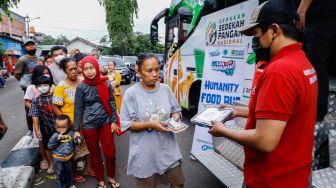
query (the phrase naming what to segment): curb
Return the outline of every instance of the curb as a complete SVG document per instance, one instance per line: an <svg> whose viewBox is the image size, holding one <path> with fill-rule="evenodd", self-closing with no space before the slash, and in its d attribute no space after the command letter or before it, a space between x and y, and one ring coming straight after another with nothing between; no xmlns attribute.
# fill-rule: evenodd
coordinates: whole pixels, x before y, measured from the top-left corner
<svg viewBox="0 0 336 188"><path fill-rule="evenodd" d="M38 140L34 139L30 131L28 131L26 135L22 137L18 143L14 147L8 155L5 160L1 162L3 185L0 184L0 187L13 188L30 188L35 174L35 171L38 170L38 165L40 156L39 151Z"/></svg>

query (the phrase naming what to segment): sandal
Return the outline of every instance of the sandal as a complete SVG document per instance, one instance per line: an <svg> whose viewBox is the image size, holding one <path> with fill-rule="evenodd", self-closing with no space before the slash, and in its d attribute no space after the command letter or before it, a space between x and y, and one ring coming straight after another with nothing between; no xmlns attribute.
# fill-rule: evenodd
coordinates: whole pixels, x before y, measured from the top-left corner
<svg viewBox="0 0 336 188"><path fill-rule="evenodd" d="M108 181L108 182L111 186L113 188L120 188L120 184L116 181L115 180L113 181Z"/></svg>
<svg viewBox="0 0 336 188"><path fill-rule="evenodd" d="M40 163L40 169L43 170L47 170L49 167L48 161L46 160L42 160Z"/></svg>
<svg viewBox="0 0 336 188"><path fill-rule="evenodd" d="M95 177L95 174L93 170L92 170L88 172L84 172L84 175L87 176Z"/></svg>
<svg viewBox="0 0 336 188"><path fill-rule="evenodd" d="M73 176L73 180L78 183L81 183L87 180L82 176L80 175L76 175L78 176Z"/></svg>

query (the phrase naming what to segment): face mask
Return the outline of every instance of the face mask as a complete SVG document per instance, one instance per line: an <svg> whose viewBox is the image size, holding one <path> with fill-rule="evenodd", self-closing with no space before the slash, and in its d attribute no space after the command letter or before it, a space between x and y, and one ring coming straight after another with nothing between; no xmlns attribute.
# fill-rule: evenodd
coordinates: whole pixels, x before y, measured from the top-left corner
<svg viewBox="0 0 336 188"><path fill-rule="evenodd" d="M60 64L60 61L66 57L63 55L57 55L59 56L55 57L55 62L58 64Z"/></svg>
<svg viewBox="0 0 336 188"><path fill-rule="evenodd" d="M263 61L269 62L271 58L270 57L270 47L266 48L262 48L260 45L260 38L254 37L253 36L252 43L252 48L256 55L256 62Z"/></svg>
<svg viewBox="0 0 336 188"><path fill-rule="evenodd" d="M50 89L50 86L41 86L36 89L43 95L48 93Z"/></svg>
<svg viewBox="0 0 336 188"><path fill-rule="evenodd" d="M36 51L36 49L32 50L26 51L27 54L33 56L35 55Z"/></svg>

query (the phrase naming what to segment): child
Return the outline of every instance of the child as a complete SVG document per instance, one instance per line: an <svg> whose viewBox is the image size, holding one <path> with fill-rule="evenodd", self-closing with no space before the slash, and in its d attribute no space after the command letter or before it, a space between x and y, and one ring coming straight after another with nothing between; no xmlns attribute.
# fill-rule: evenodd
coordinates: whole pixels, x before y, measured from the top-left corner
<svg viewBox="0 0 336 188"><path fill-rule="evenodd" d="M70 129L70 120L69 116L65 115L66 114L57 115L55 124L56 128L56 132L51 137L48 144L48 148L52 150L52 153L56 178L56 182L57 188L70 188L68 187L76 188L72 185L73 179L72 166L72 162L71 158L73 157L75 149L75 143L80 143L81 141L79 137L74 139L74 133Z"/></svg>
<svg viewBox="0 0 336 188"><path fill-rule="evenodd" d="M50 78L45 76L39 76L35 81L35 85L40 94L41 95L32 100L31 106L29 110L28 116L31 116L33 120L34 131L36 136L42 143L45 149L47 145L50 138L55 131L55 126L54 128L56 115L52 108L52 101L53 95L51 90L52 82ZM48 163L48 168L47 173L53 173L53 168L52 161L51 152L47 150L46 155Z"/></svg>
<svg viewBox="0 0 336 188"><path fill-rule="evenodd" d="M40 93L37 89L35 85L35 82L38 77L43 76L49 77L52 83L53 83L53 78L50 71L48 67L41 65L39 65L35 67L32 73L32 84L27 87L25 95L24 94L25 106L26 108L30 109L33 98L34 99L40 95ZM47 159L46 155L46 151L41 140L39 140L39 149L41 156L42 159L40 163L40 169L45 170L47 170L49 168ZM52 85L51 90L51 92L53 92L56 86ZM33 118L29 117L28 121L32 123L32 119ZM36 136L34 133L34 137L36 138ZM40 124L44 122L39 122ZM34 129L33 132L35 133ZM44 125L39 125L42 126Z"/></svg>

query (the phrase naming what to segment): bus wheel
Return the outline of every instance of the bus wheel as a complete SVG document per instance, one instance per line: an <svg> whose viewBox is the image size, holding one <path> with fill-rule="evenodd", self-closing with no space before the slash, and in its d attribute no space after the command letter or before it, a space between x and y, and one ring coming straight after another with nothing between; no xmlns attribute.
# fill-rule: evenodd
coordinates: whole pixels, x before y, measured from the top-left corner
<svg viewBox="0 0 336 188"><path fill-rule="evenodd" d="M192 114L196 114L198 111L198 106L200 97L201 81L197 81L191 86L189 94L189 110L191 113Z"/></svg>

